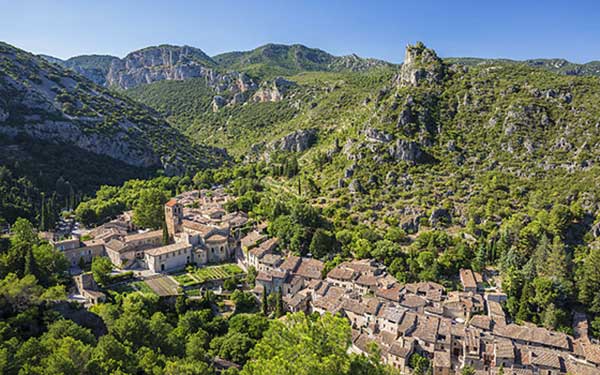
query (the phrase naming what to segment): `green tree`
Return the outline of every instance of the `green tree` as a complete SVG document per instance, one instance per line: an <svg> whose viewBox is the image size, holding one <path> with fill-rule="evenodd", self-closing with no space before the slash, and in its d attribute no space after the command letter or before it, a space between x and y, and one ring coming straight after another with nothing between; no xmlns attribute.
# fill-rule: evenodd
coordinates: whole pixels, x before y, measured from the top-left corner
<svg viewBox="0 0 600 375"><path fill-rule="evenodd" d="M92 259L91 271L94 279L99 285L104 286L109 285L111 278L111 274L113 267L113 265L109 259L105 257L96 257Z"/></svg>
<svg viewBox="0 0 600 375"><path fill-rule="evenodd" d="M162 224L165 220L164 215L164 205L168 199L166 194L164 191L157 188L149 188L141 190L138 201L134 208L134 213L133 218L134 222L138 227L145 228L151 228L156 229L161 228Z"/></svg>
<svg viewBox="0 0 600 375"><path fill-rule="evenodd" d="M268 314L268 310L269 308L267 295L266 288L263 288L262 295L262 312L264 316L267 316Z"/></svg>
<svg viewBox="0 0 600 375"><path fill-rule="evenodd" d="M315 258L322 258L336 251L336 242L331 232L320 228L318 228L313 235L309 248L309 250Z"/></svg>
<svg viewBox="0 0 600 375"><path fill-rule="evenodd" d="M303 313L294 314L288 314L286 320L274 320L262 338L250 352L249 359L241 373L246 375L261 374L294 374L298 375L321 374L343 374L348 372L350 368L350 357L347 351L350 344L350 326L345 319L327 314L312 319ZM281 360L285 358L294 360Z"/></svg>
<svg viewBox="0 0 600 375"><path fill-rule="evenodd" d="M278 318L284 315L284 311L282 291L280 287L276 294L275 313L275 317Z"/></svg>
<svg viewBox="0 0 600 375"><path fill-rule="evenodd" d="M162 224L162 244L164 245L168 245L170 241L170 238L166 222L163 219Z"/></svg>

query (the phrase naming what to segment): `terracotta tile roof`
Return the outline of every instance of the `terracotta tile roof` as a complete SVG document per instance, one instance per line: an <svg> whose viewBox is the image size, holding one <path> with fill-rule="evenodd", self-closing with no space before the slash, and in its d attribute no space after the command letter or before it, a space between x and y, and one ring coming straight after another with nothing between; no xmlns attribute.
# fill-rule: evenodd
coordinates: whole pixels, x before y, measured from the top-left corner
<svg viewBox="0 0 600 375"><path fill-rule="evenodd" d="M356 279L355 283L362 286L371 287L376 287L377 285L377 279L375 276L362 274Z"/></svg>
<svg viewBox="0 0 600 375"><path fill-rule="evenodd" d="M313 304L315 307L320 308L334 314L340 311L342 304L342 302L340 298L333 296L329 296L327 295L314 301Z"/></svg>
<svg viewBox="0 0 600 375"><path fill-rule="evenodd" d="M173 198L171 199L165 203L165 206L170 207L174 207L177 203L178 202L177 199Z"/></svg>
<svg viewBox="0 0 600 375"><path fill-rule="evenodd" d="M407 359L410 355L412 352L412 346L407 347L403 346L400 342L395 342L389 347L388 352L389 354L394 356L397 357Z"/></svg>
<svg viewBox="0 0 600 375"><path fill-rule="evenodd" d="M427 305L427 300L423 298L416 295L411 294L407 294L402 297L400 304L401 305L409 308L416 309L423 307Z"/></svg>
<svg viewBox="0 0 600 375"><path fill-rule="evenodd" d="M279 267L280 268L284 270L286 270L290 272L294 272L300 264L301 258L297 256L291 255L290 254L283 262Z"/></svg>
<svg viewBox="0 0 600 375"><path fill-rule="evenodd" d="M345 311L353 312L355 314L359 315L363 315L365 312L365 308L363 304L359 301L347 298L344 298L342 304L342 309Z"/></svg>
<svg viewBox="0 0 600 375"><path fill-rule="evenodd" d="M242 247L249 247L256 246L259 242L265 238L267 237L255 231L251 231L245 236L241 239L241 243Z"/></svg>
<svg viewBox="0 0 600 375"><path fill-rule="evenodd" d="M155 230L153 231L149 231L141 233L138 233L132 234L125 236L125 240L126 244L128 242L140 240L154 238L162 238L162 230Z"/></svg>
<svg viewBox="0 0 600 375"><path fill-rule="evenodd" d="M487 316L483 315L475 315L469 320L469 325L488 331L491 330L491 318Z"/></svg>
<svg viewBox="0 0 600 375"><path fill-rule="evenodd" d="M266 254L260 259L260 263L272 267L277 267L283 260L283 259L280 255L274 254Z"/></svg>
<svg viewBox="0 0 600 375"><path fill-rule="evenodd" d="M528 347L525 354L522 358L523 363L528 365L541 366L559 369L561 368L561 360L557 352L535 348Z"/></svg>
<svg viewBox="0 0 600 375"><path fill-rule="evenodd" d="M308 295L303 293L297 293L292 296L287 296L283 297L283 301L293 308L297 308L299 306L308 299Z"/></svg>
<svg viewBox="0 0 600 375"><path fill-rule="evenodd" d="M353 341L353 345L358 348L361 352L368 353L369 351L370 343L374 341L374 340L370 338L365 334L359 333Z"/></svg>
<svg viewBox="0 0 600 375"><path fill-rule="evenodd" d="M471 288L476 289L477 287L477 283L473 271L469 269L460 269L459 274L461 282L464 288Z"/></svg>
<svg viewBox="0 0 600 375"><path fill-rule="evenodd" d="M400 324L407 310L403 308L394 306L386 306L381 308L378 317L389 321L396 324Z"/></svg>
<svg viewBox="0 0 600 375"><path fill-rule="evenodd" d="M378 268L375 261L368 259L363 259L361 260L356 260L349 262L345 262L340 265L344 267L351 269L359 273L371 273L375 272Z"/></svg>
<svg viewBox="0 0 600 375"><path fill-rule="evenodd" d="M373 297L362 297L362 302L365 307L365 312L371 315L376 315L380 309L381 303L377 298Z"/></svg>
<svg viewBox="0 0 600 375"><path fill-rule="evenodd" d="M256 280L270 282L272 281L272 277L270 273L262 272L264 271L259 271L256 277Z"/></svg>
<svg viewBox="0 0 600 375"><path fill-rule="evenodd" d="M118 252L124 252L128 250L126 245L123 241L115 239L113 239L106 243L105 246L106 248L113 251Z"/></svg>
<svg viewBox="0 0 600 375"><path fill-rule="evenodd" d="M322 273L324 269L324 263L318 260L310 258L301 258L300 264L295 272L298 275L308 279L322 279Z"/></svg>
<svg viewBox="0 0 600 375"><path fill-rule="evenodd" d="M575 341L573 347L575 354L581 357L583 357L588 361L597 365L600 365L600 346L589 343L584 341L580 339Z"/></svg>
<svg viewBox="0 0 600 375"><path fill-rule="evenodd" d="M150 256L157 256L175 252L178 251L190 248L192 246L184 242L178 242L180 243L176 243L147 250L144 253Z"/></svg>
<svg viewBox="0 0 600 375"><path fill-rule="evenodd" d="M391 301L398 302L401 300L401 297L404 292L404 287L400 284L394 284L387 288L383 287L378 289L375 293L378 297L386 299Z"/></svg>
<svg viewBox="0 0 600 375"><path fill-rule="evenodd" d="M210 243L222 243L227 241L228 239L227 237L221 234L217 233L213 233L211 234L205 238L205 242Z"/></svg>
<svg viewBox="0 0 600 375"><path fill-rule="evenodd" d="M417 320L417 316L414 312L407 311L404 315L401 322L398 327L398 331L402 334L405 335L410 334L411 331L415 328Z"/></svg>
<svg viewBox="0 0 600 375"><path fill-rule="evenodd" d="M436 351L434 352L433 363L433 367L436 368L450 368L451 366L451 358L450 351Z"/></svg>
<svg viewBox="0 0 600 375"><path fill-rule="evenodd" d="M211 231L216 228L195 221L189 220L184 219L183 221L182 219L182 225L183 227L198 233L203 237L211 232Z"/></svg>
<svg viewBox="0 0 600 375"><path fill-rule="evenodd" d="M494 342L494 353L497 358L508 359L515 359L515 349L513 344L511 340L506 339L496 338Z"/></svg>
<svg viewBox="0 0 600 375"><path fill-rule="evenodd" d="M418 321L417 326L412 336L420 339L427 342L432 343L436 342L438 329L439 325L439 318L432 317L424 315L420 315Z"/></svg>
<svg viewBox="0 0 600 375"><path fill-rule="evenodd" d="M334 268L327 274L327 277L335 280L346 281L351 281L355 279L357 275L358 274L354 271L350 269L340 266L338 266Z"/></svg>
<svg viewBox="0 0 600 375"><path fill-rule="evenodd" d="M534 343L547 346L559 348L565 350L570 350L571 345L569 336L561 332L551 331L538 327L526 327L513 324L507 325L499 325L495 326L493 331L495 335L525 342Z"/></svg>

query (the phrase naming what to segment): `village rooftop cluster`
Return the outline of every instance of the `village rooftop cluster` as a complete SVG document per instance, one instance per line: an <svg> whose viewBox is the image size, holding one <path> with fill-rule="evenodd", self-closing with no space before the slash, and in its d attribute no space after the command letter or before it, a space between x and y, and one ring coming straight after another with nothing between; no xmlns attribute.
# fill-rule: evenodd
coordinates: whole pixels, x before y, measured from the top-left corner
<svg viewBox="0 0 600 375"><path fill-rule="evenodd" d="M193 264L198 268L221 263L234 263L244 271L252 267L258 271L253 292L258 300L265 294L281 293L285 309L291 312L340 314L348 319L352 328L352 352L368 354L373 342L377 344L383 361L406 373L410 373L409 358L416 353L432 360L433 375L459 374L464 367L471 366L477 374L551 375L571 373L579 375L600 374L600 347L591 343L584 322L578 328L576 337L531 325L521 326L508 321L501 305L507 297L497 287L497 276L491 269L479 274L468 269L460 270L460 291L451 291L434 282L402 284L386 271L385 267L372 260L352 260L341 263L325 274L323 261L311 258L295 256L281 247L277 238L271 238L265 233L266 223L252 223L244 212L227 213L223 206L230 198L221 188L183 193L166 202L164 209L170 244L163 244L163 231L139 231L132 223L131 213L124 213L118 218L90 231L91 240L72 239L53 242L55 247L63 251L73 266L100 256L108 257L117 269L134 269L152 285L152 280L166 278L177 285L169 275ZM77 287L89 304L103 301L104 297L88 274L79 274L76 278Z"/></svg>

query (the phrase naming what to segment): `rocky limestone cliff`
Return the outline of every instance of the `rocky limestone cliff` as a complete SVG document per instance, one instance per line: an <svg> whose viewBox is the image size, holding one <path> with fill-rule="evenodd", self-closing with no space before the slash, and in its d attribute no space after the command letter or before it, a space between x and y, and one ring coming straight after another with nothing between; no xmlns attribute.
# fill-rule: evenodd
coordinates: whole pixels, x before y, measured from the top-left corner
<svg viewBox="0 0 600 375"><path fill-rule="evenodd" d="M199 166L212 164L212 150L193 146L190 141L158 116L132 101L100 87L80 76L11 46L0 43L0 119L0 134L10 137L25 135L33 139L74 146L97 154L111 157L137 167L165 167L168 163L170 171L182 170L185 164ZM216 160L223 156L217 151Z"/></svg>
<svg viewBox="0 0 600 375"><path fill-rule="evenodd" d="M446 74L446 67L443 62L432 49L427 49L423 43L419 42L414 46L410 45L406 47L405 58L399 74L394 79L396 85L401 86L418 86L423 83L428 83L433 84L440 83L444 78Z"/></svg>
<svg viewBox="0 0 600 375"><path fill-rule="evenodd" d="M181 47L169 46L157 46L148 48L130 53L125 58L114 60L111 65L106 78L107 85L125 89L162 80L182 80L192 78L204 77L209 81L214 81L217 77L212 67L216 64L205 53L198 49L186 46Z"/></svg>

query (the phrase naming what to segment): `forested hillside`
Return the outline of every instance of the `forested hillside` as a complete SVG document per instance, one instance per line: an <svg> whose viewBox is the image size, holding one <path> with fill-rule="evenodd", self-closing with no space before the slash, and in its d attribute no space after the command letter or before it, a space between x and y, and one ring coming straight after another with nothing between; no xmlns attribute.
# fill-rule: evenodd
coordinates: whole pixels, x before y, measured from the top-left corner
<svg viewBox="0 0 600 375"><path fill-rule="evenodd" d="M224 151L194 143L171 126L154 111L124 96L97 85L80 75L6 44L0 45L0 163L8 176L1 188L7 191L0 201L0 217L12 224L18 215L35 220L42 203L41 194L56 195L56 210L72 207L85 195L90 195L103 184L119 184L129 178L154 176L159 170L168 175L179 174L209 166L215 166L228 158ZM30 186L20 199L15 199L24 186Z"/></svg>
<svg viewBox="0 0 600 375"><path fill-rule="evenodd" d="M272 192L304 198L320 208L331 221L329 235L335 237L343 254L377 258L398 271L398 279L449 281L460 267L499 267L510 298L506 308L515 319L531 321L551 327L570 330L570 313L577 308L600 314L590 290L598 285L592 270L597 264L598 219L600 198L597 144L600 140L598 120L600 91L598 78L561 75L521 64L499 61L470 65L449 65L433 52L421 44L409 47L401 70L388 67L357 73L307 72L285 77L296 85L278 101L265 103L254 102L211 110L209 103L210 89L195 90L196 98L176 94L198 83L180 82L146 85L129 94L167 114L170 122L191 136L228 149L239 158L265 163L273 177L259 182ZM400 230L405 241L396 246L385 239L387 231L395 228ZM264 202L249 191L241 199L262 211ZM298 137L298 129L312 130L317 137L310 143ZM289 172L289 159L298 159L299 171ZM314 229L301 242L308 248ZM593 324L597 332L600 328L599 319Z"/></svg>

